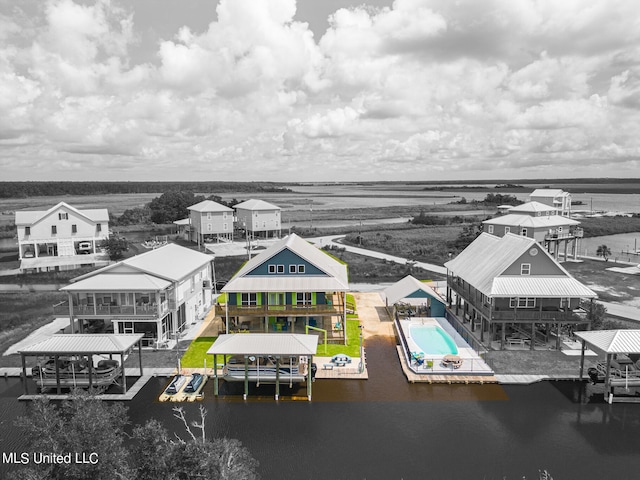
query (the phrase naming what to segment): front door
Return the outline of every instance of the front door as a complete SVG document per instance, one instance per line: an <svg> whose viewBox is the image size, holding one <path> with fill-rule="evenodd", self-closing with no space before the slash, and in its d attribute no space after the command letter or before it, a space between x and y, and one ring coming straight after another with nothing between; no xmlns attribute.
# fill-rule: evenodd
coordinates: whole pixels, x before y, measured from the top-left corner
<svg viewBox="0 0 640 480"><path fill-rule="evenodd" d="M284 293L269 293L268 299L269 305L269 310L285 310L285 297Z"/></svg>

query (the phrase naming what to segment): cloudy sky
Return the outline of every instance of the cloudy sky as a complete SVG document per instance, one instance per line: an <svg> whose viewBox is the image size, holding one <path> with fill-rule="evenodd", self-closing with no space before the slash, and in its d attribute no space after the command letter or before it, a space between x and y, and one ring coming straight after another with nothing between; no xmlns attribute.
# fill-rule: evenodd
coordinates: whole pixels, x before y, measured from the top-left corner
<svg viewBox="0 0 640 480"><path fill-rule="evenodd" d="M269 180L273 181L408 180L504 178L639 177L640 169L640 1L627 0L371 0L367 2L346 0L0 0L0 177L4 180Z"/></svg>

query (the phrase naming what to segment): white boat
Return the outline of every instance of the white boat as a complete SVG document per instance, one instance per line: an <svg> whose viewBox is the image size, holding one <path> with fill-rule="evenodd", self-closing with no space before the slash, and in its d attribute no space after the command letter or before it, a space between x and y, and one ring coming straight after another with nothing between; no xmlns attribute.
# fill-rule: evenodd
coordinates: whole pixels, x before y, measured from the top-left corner
<svg viewBox="0 0 640 480"><path fill-rule="evenodd" d="M76 359L59 357L58 360L58 378L56 378L56 368L54 359L50 358L42 364L33 367L32 372L32 377L40 389L55 387L59 386L63 388L89 388L89 386L99 388L105 388L112 384L117 384L122 372L121 368L118 362L114 360L103 360L99 362L97 366L93 366L90 373L87 358Z"/></svg>
<svg viewBox="0 0 640 480"><path fill-rule="evenodd" d="M250 356L248 360L247 377L250 382L265 383L275 383L278 369L275 358L271 356ZM279 372L279 381L282 383L297 383L306 381L308 370L308 364L300 361L298 356L287 356L280 359ZM245 380L245 369L244 356L239 355L237 356L232 356L228 361L223 370L223 378L227 381L236 381L240 382Z"/></svg>

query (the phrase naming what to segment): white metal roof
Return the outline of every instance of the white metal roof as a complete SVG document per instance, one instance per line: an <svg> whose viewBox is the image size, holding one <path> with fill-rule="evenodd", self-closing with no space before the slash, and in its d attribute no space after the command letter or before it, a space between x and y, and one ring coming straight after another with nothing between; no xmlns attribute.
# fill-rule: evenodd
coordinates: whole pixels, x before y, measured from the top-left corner
<svg viewBox="0 0 640 480"><path fill-rule="evenodd" d="M108 209L78 209L64 202L59 202L59 203L47 210L29 211L24 210L15 212L15 225L32 225L60 208L65 208L76 213L77 215L82 216L93 222L109 222Z"/></svg>
<svg viewBox="0 0 640 480"><path fill-rule="evenodd" d="M559 195L569 195L568 192L565 192L561 189L535 189L530 195L530 197L555 197Z"/></svg>
<svg viewBox="0 0 640 480"><path fill-rule="evenodd" d="M199 212L232 212L233 209L213 201L209 200L205 200L189 207L188 206L188 210L191 210Z"/></svg>
<svg viewBox="0 0 640 480"><path fill-rule="evenodd" d="M47 339L21 349L19 353L34 355L43 354L60 354L64 355L81 354L87 354L124 353L135 345L139 340L143 338L144 334L56 334Z"/></svg>
<svg viewBox="0 0 640 480"><path fill-rule="evenodd" d="M234 208L238 209L251 210L280 210L281 207L274 205L262 200L254 199L248 200L235 205Z"/></svg>
<svg viewBox="0 0 640 480"><path fill-rule="evenodd" d="M182 219L174 221L173 224L181 226L186 225L190 225L190 218L184 218L186 219Z"/></svg>
<svg viewBox="0 0 640 480"><path fill-rule="evenodd" d="M292 234L275 243L247 262L225 286L221 291L226 292L250 292L261 291L265 292L274 291L349 291L347 267L329 256L310 243L294 234ZM287 249L315 266L328 276L319 276L283 273L276 275L246 275L251 271L266 262L275 255L285 249Z"/></svg>
<svg viewBox="0 0 640 480"><path fill-rule="evenodd" d="M174 281L178 281L182 279L198 269L203 267L213 261L213 256L209 255L187 248L174 244L170 243L161 247L130 258L119 263L131 266L144 272L166 279Z"/></svg>
<svg viewBox="0 0 640 480"><path fill-rule="evenodd" d="M390 306L405 298L418 290L422 290L434 298L440 299L439 295L425 283L421 282L412 276L408 275L399 281L384 290L383 292Z"/></svg>
<svg viewBox="0 0 640 480"><path fill-rule="evenodd" d="M509 213L510 214L483 221L482 224L512 226L538 228L555 228L561 226L569 226L580 225L580 222L561 215L550 215L534 216L522 213L521 214ZM512 208L510 212L514 211Z"/></svg>
<svg viewBox="0 0 640 480"><path fill-rule="evenodd" d="M572 277L560 276L503 276L494 279L490 295L493 297L534 297L557 298L596 298L597 294Z"/></svg>
<svg viewBox="0 0 640 480"><path fill-rule="evenodd" d="M559 210L554 207L535 201L531 201L523 204L512 207L509 211L512 212L525 212L529 213L544 212L555 212L556 216Z"/></svg>
<svg viewBox="0 0 640 480"><path fill-rule="evenodd" d="M267 334L253 333L248 334L223 334L218 337L212 346L208 349L207 354L266 355L312 355L316 354L318 342L318 336L314 334L271 333Z"/></svg>
<svg viewBox="0 0 640 480"><path fill-rule="evenodd" d="M594 347L607 353L640 353L640 330L628 329L630 330L606 330L584 331L576 331L575 335L581 338Z"/></svg>
<svg viewBox="0 0 640 480"><path fill-rule="evenodd" d="M170 286L171 282L158 277L143 273L107 273L100 275L92 276L68 285L59 289L62 291L155 291L162 290Z"/></svg>

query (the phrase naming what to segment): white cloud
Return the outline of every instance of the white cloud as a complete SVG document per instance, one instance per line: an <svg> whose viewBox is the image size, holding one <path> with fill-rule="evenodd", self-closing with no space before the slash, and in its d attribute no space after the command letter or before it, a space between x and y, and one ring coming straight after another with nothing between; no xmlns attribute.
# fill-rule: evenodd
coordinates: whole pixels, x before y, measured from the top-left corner
<svg viewBox="0 0 640 480"><path fill-rule="evenodd" d="M129 53L142 34L153 30L152 19L136 16L136 4L119 0L48 0L43 8L37 0L29 0L9 11L6 2L0 5L0 132L2 163L9 178L24 178L37 170L46 178L89 175L82 168L105 168L105 178L119 179L119 169L127 168L127 175L203 178L214 170L230 179L303 179L374 178L382 170L396 178L441 176L483 177L539 175L542 164L561 174L598 174L599 159L627 172L635 171L640 147L637 126L640 122L640 5L626 0L562 0L397 0L387 8L341 8L332 14L327 32L315 39L307 24L295 20L296 0L220 0L206 28L185 24L156 42L146 61L133 61ZM64 173L48 170L50 164Z"/></svg>

